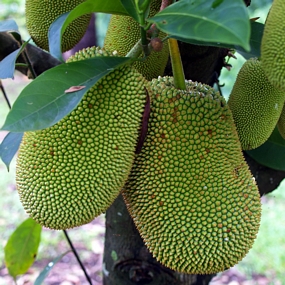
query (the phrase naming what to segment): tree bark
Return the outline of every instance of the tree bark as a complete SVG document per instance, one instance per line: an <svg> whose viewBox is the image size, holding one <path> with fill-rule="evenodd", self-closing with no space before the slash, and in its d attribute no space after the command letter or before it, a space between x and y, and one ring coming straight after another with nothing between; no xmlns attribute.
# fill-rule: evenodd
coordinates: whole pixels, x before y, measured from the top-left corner
<svg viewBox="0 0 285 285"><path fill-rule="evenodd" d="M57 65L62 63L48 53L37 47L33 45L28 43L25 48L26 55L28 56L32 66L37 76L43 72ZM5 32L0 32L0 61L11 53L19 48L21 44L10 34ZM23 74L29 76L29 71L27 67L20 66L16 66L16 70L20 71ZM23 53L18 56L16 63L21 63L28 64L25 56Z"/></svg>

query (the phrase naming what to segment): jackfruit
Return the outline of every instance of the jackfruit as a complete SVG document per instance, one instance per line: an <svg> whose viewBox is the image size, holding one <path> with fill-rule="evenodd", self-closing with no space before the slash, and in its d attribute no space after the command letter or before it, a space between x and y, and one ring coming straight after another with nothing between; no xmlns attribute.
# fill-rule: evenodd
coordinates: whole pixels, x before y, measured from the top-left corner
<svg viewBox="0 0 285 285"><path fill-rule="evenodd" d="M267 78L259 60L252 58L245 62L239 72L229 98L228 103L233 115L234 120L242 147L243 150L248 150L256 148L265 142L269 138L275 127L280 116L285 99L285 93L284 91L273 86Z"/></svg>
<svg viewBox="0 0 285 285"><path fill-rule="evenodd" d="M19 151L17 162L16 176L17 188L22 203L27 213L40 224L50 229L66 229L82 225L89 222L107 209L118 195L128 176L134 159L137 140L143 112L146 100L145 87L146 81L139 73L129 66L124 66L113 71L99 81L87 92L77 107L67 116L51 127L43 130L25 133ZM89 48L79 52L68 60L70 62L92 57L110 55L107 51L102 51L97 48Z"/></svg>
<svg viewBox="0 0 285 285"><path fill-rule="evenodd" d="M107 31L104 43L104 47L109 50L117 51L119 55L124 56L129 52L138 41L141 37L140 30L140 25L132 18L128 16L116 15L112 15L110 21ZM169 53L169 49L167 43L165 43L160 51L154 51L147 57L145 61L136 61L133 66L148 80L162 76L164 73L165 68L168 61ZM150 11L149 15L152 16L158 12L160 8L161 0L152 0L150 7ZM167 35L161 31L158 36L161 40L163 38Z"/></svg>
<svg viewBox="0 0 285 285"><path fill-rule="evenodd" d="M49 51L48 38L48 30L50 26L60 15L70 11L85 0L73 0L69 1L55 0L26 0L25 8L26 18L26 23L27 29L33 40L39 47L45 50ZM68 26L63 35L61 44L63 52L69 50L75 46L80 40L83 36L88 26L91 16L92 15L84 15L74 20L69 26Z"/></svg>
<svg viewBox="0 0 285 285"><path fill-rule="evenodd" d="M148 127L148 133L140 154L137 155L130 175L122 193L129 211L146 245L154 257L164 265L174 270L191 274L207 274L222 271L229 268L241 260L252 246L259 227L261 212L261 207L258 190L255 181L250 172L243 156L231 113L224 99L209 86L186 80L187 90L176 90L171 76L152 80L150 88L151 100L151 109Z"/></svg>
<svg viewBox="0 0 285 285"><path fill-rule="evenodd" d="M285 139L285 105L284 105L279 119L277 125L278 130L281 136Z"/></svg>
<svg viewBox="0 0 285 285"><path fill-rule="evenodd" d="M285 57L283 48L285 44L285 36L284 32L285 28L285 24L284 20L285 14L285 0L274 0L273 2L265 23L264 30L261 43L261 63L266 75L271 83L276 87L285 89Z"/></svg>

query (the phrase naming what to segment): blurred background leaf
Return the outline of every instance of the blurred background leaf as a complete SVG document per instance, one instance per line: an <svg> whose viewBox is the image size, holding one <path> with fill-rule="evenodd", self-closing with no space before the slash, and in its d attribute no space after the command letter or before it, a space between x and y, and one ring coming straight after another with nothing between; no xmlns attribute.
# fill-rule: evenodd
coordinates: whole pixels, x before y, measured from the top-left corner
<svg viewBox="0 0 285 285"><path fill-rule="evenodd" d="M39 246L42 227L32 219L28 218L17 227L10 237L4 249L5 255L5 263L10 275L14 277L14 278L21 274L24 274L34 262L37 255L38 248Z"/></svg>

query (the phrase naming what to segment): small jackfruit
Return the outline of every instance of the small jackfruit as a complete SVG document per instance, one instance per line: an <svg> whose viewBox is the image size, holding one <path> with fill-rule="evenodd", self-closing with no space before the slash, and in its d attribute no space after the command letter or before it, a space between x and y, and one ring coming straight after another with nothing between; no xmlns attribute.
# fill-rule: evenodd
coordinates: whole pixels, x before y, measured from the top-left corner
<svg viewBox="0 0 285 285"><path fill-rule="evenodd" d="M25 133L19 151L17 162L16 177L17 189L24 208L31 217L43 226L53 229L65 229L82 225L89 222L108 208L117 196L128 177L134 158L141 120L146 100L145 88L146 80L130 66L125 66L113 71L99 81L87 92L77 107L67 116L53 126L43 130ZM97 56L111 55L108 52L93 48L88 48L79 52L69 59L69 62Z"/></svg>
<svg viewBox="0 0 285 285"><path fill-rule="evenodd" d="M285 99L285 92L272 85L267 78L259 60L252 58L245 62L239 72L229 98L228 103L233 115L234 120L242 147L243 150L248 150L256 148L265 142L269 138L275 127L280 116Z"/></svg>
<svg viewBox="0 0 285 285"><path fill-rule="evenodd" d="M222 271L231 267L241 260L252 246L259 228L261 209L259 194L255 181L250 172L243 156L231 113L224 99L209 86L190 81L186 82L187 90L178 90L174 88L173 78L165 77L152 80L150 88L151 100L151 110L148 127L148 133L140 154L137 155L128 180L123 189L123 195L129 211L146 245L155 258L164 265L174 270L191 274L207 274Z"/></svg>
<svg viewBox="0 0 285 285"><path fill-rule="evenodd" d="M262 39L261 46L261 63L266 75L271 83L276 87L285 89L285 56L284 52L285 38L284 29L285 31L285 24L284 20L285 14L285 0L274 0L266 20Z"/></svg>
<svg viewBox="0 0 285 285"><path fill-rule="evenodd" d="M26 0L25 8L26 18L26 23L27 29L33 40L39 47L45 50L49 50L48 39L48 30L50 26L60 15L70 11L80 4L86 0L73 0L69 1L57 0ZM68 26L63 35L61 44L63 52L69 50L75 46L80 40L83 36L88 26L91 16L92 15L84 15L74 20L74 21Z"/></svg>
<svg viewBox="0 0 285 285"><path fill-rule="evenodd" d="M104 46L107 50L117 51L120 56L125 56L133 47L138 41L141 37L140 30L140 25L132 18L128 16L116 15L112 15L110 21L106 35L105 39ZM145 61L136 61L133 66L148 80L162 76L164 73L165 68L168 61L169 53L169 49L167 43L164 43L160 51L152 51ZM152 0L150 7L150 11L149 15L152 16L156 14L159 11L161 2L160 0ZM167 35L161 31L158 36L161 40L163 38Z"/></svg>

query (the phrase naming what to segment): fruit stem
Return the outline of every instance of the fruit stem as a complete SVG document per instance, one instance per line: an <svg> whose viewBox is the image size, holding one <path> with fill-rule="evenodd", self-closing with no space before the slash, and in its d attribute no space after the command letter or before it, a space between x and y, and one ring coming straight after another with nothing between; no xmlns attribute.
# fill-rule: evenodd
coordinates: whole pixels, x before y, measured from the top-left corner
<svg viewBox="0 0 285 285"><path fill-rule="evenodd" d="M80 266L83 271L86 278L89 284L92 285L92 282L88 274L87 273L85 268L82 262L81 261L79 256L70 239L68 235L66 230L63 230L65 236L68 242L70 247L76 258Z"/></svg>
<svg viewBox="0 0 285 285"><path fill-rule="evenodd" d="M144 53L145 57L149 55L150 53L150 51L148 47L149 40L147 39L147 35L146 30L142 27L140 28L141 32L141 41L142 49Z"/></svg>
<svg viewBox="0 0 285 285"><path fill-rule="evenodd" d="M25 59L31 74L34 80L37 76L37 75L32 65L28 55L26 51L26 46L27 42L23 44L25 45L25 46L22 51L24 58Z"/></svg>
<svg viewBox="0 0 285 285"><path fill-rule="evenodd" d="M142 44L141 39L140 39L127 54L126 57L137 58L141 55L143 49L142 48Z"/></svg>
<svg viewBox="0 0 285 285"><path fill-rule="evenodd" d="M174 84L175 88L182 90L186 90L185 77L179 49L177 40L172 38L169 38L168 41L169 48L171 61L172 69L174 80Z"/></svg>

